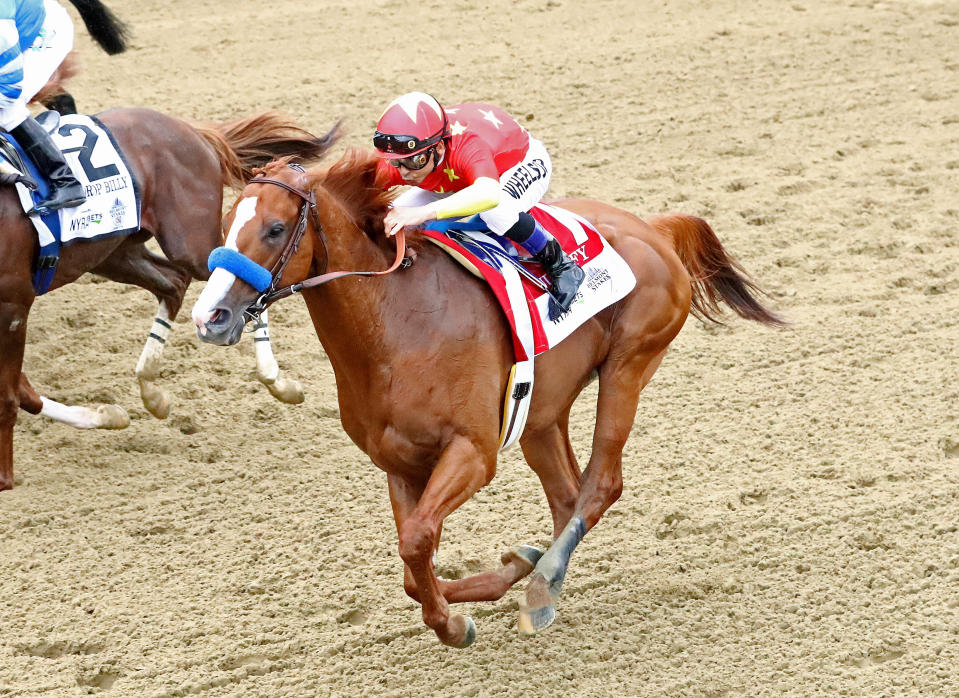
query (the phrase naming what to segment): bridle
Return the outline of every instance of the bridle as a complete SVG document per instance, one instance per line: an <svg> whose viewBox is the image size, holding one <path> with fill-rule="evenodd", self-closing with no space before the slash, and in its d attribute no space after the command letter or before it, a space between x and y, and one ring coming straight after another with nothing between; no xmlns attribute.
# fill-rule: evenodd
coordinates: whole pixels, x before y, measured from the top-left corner
<svg viewBox="0 0 959 698"><path fill-rule="evenodd" d="M280 180L257 175L248 184L270 184L278 186L299 197L302 201L295 226L281 254L269 272L271 276L270 286L243 312L248 321L256 320L261 312L275 301L346 276L374 276L388 274L403 266L409 266L405 259L405 234L402 230L396 234L396 256L391 266L384 271L338 271L328 272L329 262L329 249L316 207L316 200L314 192L301 189ZM277 285L288 263L297 250L306 230L308 222L311 216L314 222L315 231L324 248L324 267L322 273L299 282L278 289ZM297 165L289 165L296 171L305 171Z"/></svg>

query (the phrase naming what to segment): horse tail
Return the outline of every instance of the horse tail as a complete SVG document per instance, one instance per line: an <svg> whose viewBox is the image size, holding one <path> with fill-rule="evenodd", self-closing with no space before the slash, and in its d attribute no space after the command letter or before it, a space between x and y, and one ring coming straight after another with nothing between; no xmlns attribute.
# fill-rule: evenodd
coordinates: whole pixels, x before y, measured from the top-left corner
<svg viewBox="0 0 959 698"><path fill-rule="evenodd" d="M107 54L114 55L126 50L129 37L129 31L127 25L116 17L116 15L99 0L69 0L78 12L90 35Z"/></svg>
<svg viewBox="0 0 959 698"><path fill-rule="evenodd" d="M292 119L274 111L269 111L260 114L218 124L192 124L193 128L214 148L219 160L225 186L237 189L242 188L253 175L253 170L279 157L293 157L305 161L316 160L323 156L341 136L340 122L336 124L325 135L318 137L298 126Z"/></svg>
<svg viewBox="0 0 959 698"><path fill-rule="evenodd" d="M756 297L765 294L755 283L748 278L739 263L728 254L713 230L705 220L690 215L678 214L652 218L647 223L671 239L675 250L691 278L692 292L692 311L698 318L722 324L718 317L721 313L720 302L724 302L743 318L770 325L785 326L786 321L768 309Z"/></svg>

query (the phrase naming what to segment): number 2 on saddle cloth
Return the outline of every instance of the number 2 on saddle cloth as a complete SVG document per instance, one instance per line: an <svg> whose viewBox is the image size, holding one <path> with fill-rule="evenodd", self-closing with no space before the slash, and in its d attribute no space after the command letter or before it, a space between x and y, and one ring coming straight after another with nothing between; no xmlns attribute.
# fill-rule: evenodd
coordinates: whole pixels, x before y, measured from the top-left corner
<svg viewBox="0 0 959 698"><path fill-rule="evenodd" d="M34 268L33 286L36 294L41 295L49 290L59 263L61 247L80 241L129 234L139 229L141 199L138 185L110 133L95 117L83 115L60 116L54 112L48 112L37 119L51 134L86 192L87 200L77 207L44 212L35 211L34 205L48 195L49 186L20 146L8 133L0 133L0 182L16 186L22 207L36 229L40 248Z"/></svg>

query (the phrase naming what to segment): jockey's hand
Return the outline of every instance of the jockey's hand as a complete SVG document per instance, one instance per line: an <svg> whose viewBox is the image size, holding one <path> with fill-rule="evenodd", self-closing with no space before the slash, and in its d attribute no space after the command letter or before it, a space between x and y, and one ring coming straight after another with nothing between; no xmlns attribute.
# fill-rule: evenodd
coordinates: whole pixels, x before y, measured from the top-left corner
<svg viewBox="0 0 959 698"><path fill-rule="evenodd" d="M428 206L406 207L397 207L390 210L384 218L384 226L387 236L391 237L405 227L414 227L431 220L435 219L435 214L432 208Z"/></svg>

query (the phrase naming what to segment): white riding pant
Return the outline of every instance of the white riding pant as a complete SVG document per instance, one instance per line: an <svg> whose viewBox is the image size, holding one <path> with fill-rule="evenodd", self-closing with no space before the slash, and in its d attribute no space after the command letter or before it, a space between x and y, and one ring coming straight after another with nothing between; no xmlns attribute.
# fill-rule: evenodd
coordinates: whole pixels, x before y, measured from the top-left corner
<svg viewBox="0 0 959 698"><path fill-rule="evenodd" d="M17 127L31 114L27 105L48 81L72 49L74 38L74 29L72 20L66 10L54 0L44 0L46 16L40 33L32 46L23 53L23 77L21 94L14 103L0 110L0 127L7 131Z"/></svg>
<svg viewBox="0 0 959 698"><path fill-rule="evenodd" d="M531 208L542 200L548 190L552 171L552 163L544 145L538 140L531 137L527 151L522 161L502 174L499 179L501 190L500 203L493 208L478 214L492 232L503 236L517 221L520 213L528 212ZM395 199L394 206L403 207L422 206L450 195L412 187Z"/></svg>

